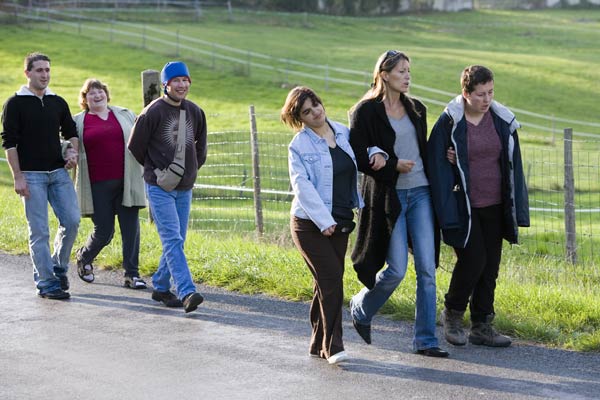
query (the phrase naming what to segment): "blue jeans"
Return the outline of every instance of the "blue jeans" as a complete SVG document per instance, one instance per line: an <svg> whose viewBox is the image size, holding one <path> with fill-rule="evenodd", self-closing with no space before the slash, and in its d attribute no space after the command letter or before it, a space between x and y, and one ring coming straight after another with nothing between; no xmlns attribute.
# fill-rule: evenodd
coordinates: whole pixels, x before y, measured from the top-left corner
<svg viewBox="0 0 600 400"><path fill-rule="evenodd" d="M375 285L371 290L364 288L351 299L351 312L353 317L358 323L369 325L374 315L388 299L403 279L406 273L408 261L408 234L411 239L417 281L415 323L413 345L414 350L421 350L438 346L438 341L435 334L436 324L436 293L434 227L434 218L429 186L422 186L417 188L397 190L402 209L392 233L386 261L389 266L377 273Z"/></svg>
<svg viewBox="0 0 600 400"><path fill-rule="evenodd" d="M186 295L196 291L184 252L184 245L191 205L192 190L176 191L167 192L158 186L146 184L147 193L151 210L163 248L157 271L153 274L152 279L154 290L165 292L170 290L172 278L178 297L181 301Z"/></svg>
<svg viewBox="0 0 600 400"><path fill-rule="evenodd" d="M38 293L43 294L60 288L59 278L67 274L70 254L77 235L80 219L80 213L73 182L64 168L48 172L23 172L30 194L28 198L22 197L29 231L29 247L34 269L34 279ZM49 238L48 203L50 204L58 220L59 224L54 241L54 253L50 252Z"/></svg>

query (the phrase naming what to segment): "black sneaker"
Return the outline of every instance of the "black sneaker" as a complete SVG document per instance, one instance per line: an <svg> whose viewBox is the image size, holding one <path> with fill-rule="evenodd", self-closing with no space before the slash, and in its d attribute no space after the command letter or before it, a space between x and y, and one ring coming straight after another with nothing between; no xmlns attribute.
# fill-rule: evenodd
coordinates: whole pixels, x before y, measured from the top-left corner
<svg viewBox="0 0 600 400"><path fill-rule="evenodd" d="M163 292L154 290L152 293L152 299L158 302L162 302L168 307L183 307L183 303L170 291Z"/></svg>
<svg viewBox="0 0 600 400"><path fill-rule="evenodd" d="M147 289L147 285L145 281L139 277L134 277L126 276L124 279L124 286L135 290L143 289Z"/></svg>
<svg viewBox="0 0 600 400"><path fill-rule="evenodd" d="M352 322L355 329L359 335L367 344L371 344L372 343L371 338L371 325L366 325L358 323L356 320L352 319Z"/></svg>
<svg viewBox="0 0 600 400"><path fill-rule="evenodd" d="M60 288L64 291L68 291L70 287L69 280L67 276L65 275L59 277L60 283Z"/></svg>
<svg viewBox="0 0 600 400"><path fill-rule="evenodd" d="M77 269L78 275L80 279L87 283L91 283L94 281L95 277L93 270L93 266L91 262L86 264L78 256L77 259Z"/></svg>
<svg viewBox="0 0 600 400"><path fill-rule="evenodd" d="M38 293L38 296L44 298L55 300L62 300L69 299L71 295L67 292L61 289L56 289L54 290L49 292L43 293Z"/></svg>
<svg viewBox="0 0 600 400"><path fill-rule="evenodd" d="M184 300L183 301L183 306L186 313L192 312L193 311L197 309L198 305L199 305L203 302L204 298L203 297L200 293L194 292L185 296Z"/></svg>

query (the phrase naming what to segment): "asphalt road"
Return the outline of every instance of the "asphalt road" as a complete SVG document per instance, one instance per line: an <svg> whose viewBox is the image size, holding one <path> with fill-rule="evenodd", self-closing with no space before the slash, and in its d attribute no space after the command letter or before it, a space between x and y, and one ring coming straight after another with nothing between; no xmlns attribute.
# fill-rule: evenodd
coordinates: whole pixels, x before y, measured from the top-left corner
<svg viewBox="0 0 600 400"><path fill-rule="evenodd" d="M150 291L135 291L121 287L121 272L100 271L94 284L82 283L71 268L71 300L57 301L38 298L35 294L29 257L0 254L0 395L0 399L353 399L574 399L600 399L600 355L550 349L518 342L508 349L493 349L470 345L458 348L442 343L451 353L450 359L435 359L413 354L411 350L411 324L393 321L379 316L374 320L373 345L365 345L353 329L346 313L344 325L346 350L353 357L350 362L335 367L308 355L308 304L283 301L265 296L248 296L208 287L199 286L206 299L196 312L186 314L180 309L168 309L150 299Z"/></svg>

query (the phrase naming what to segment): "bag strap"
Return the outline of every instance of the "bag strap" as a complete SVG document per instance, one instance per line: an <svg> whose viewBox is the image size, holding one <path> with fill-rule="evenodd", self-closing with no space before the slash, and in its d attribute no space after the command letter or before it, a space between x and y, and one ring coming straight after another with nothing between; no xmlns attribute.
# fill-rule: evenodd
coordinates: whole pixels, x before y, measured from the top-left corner
<svg viewBox="0 0 600 400"><path fill-rule="evenodd" d="M178 164L183 167L185 166L185 159L186 137L186 111L180 109L178 130L177 131L177 141L175 154L173 162Z"/></svg>

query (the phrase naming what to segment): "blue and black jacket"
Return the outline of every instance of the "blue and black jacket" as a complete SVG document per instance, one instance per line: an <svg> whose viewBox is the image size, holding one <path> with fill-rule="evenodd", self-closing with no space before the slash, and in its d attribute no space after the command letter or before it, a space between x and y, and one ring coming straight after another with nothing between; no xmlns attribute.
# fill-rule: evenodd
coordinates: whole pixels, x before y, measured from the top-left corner
<svg viewBox="0 0 600 400"><path fill-rule="evenodd" d="M448 245L458 248L464 248L468 242L471 231L470 176L468 159L467 136L463 98L460 94L450 102L434 126L428 140L426 162L436 218L441 229L443 241ZM509 243L518 243L518 226L526 227L530 226L528 192L524 176L517 130L520 126L512 111L494 100L490 108L495 128L500 138L502 149L500 163L502 180L503 236ZM453 147L456 152L456 165L452 165L445 157L448 147Z"/></svg>

